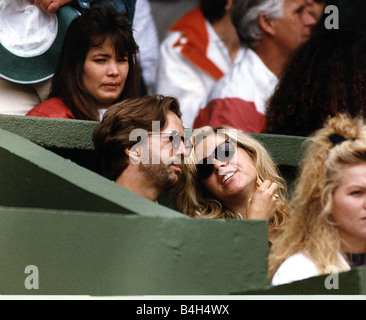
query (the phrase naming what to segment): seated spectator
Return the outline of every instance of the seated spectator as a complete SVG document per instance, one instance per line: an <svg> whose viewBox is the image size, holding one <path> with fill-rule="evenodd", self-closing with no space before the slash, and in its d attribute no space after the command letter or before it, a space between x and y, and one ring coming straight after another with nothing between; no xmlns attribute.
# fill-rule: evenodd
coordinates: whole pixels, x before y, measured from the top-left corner
<svg viewBox="0 0 366 320"><path fill-rule="evenodd" d="M138 48L133 37L131 25L124 15L110 8L102 9L95 7L74 20L67 30L52 84L52 88L49 99L31 110L27 115L31 116L74 119L99 121L104 112L113 104L127 98L134 98L139 96L139 81L138 72L135 63Z"/></svg>
<svg viewBox="0 0 366 320"><path fill-rule="evenodd" d="M227 127L216 129L209 127L194 130L191 140L193 146L191 155L186 160L186 164L183 169L184 176L177 187L177 206L180 211L189 216L220 219L246 219L265 220L269 221L269 240L273 242L278 232L287 221L286 183L280 175L279 171L267 151L258 141L246 134L234 129Z"/></svg>
<svg viewBox="0 0 366 320"><path fill-rule="evenodd" d="M321 127L328 116L334 116L338 113L348 113L354 116L361 115L366 117L366 24L363 16L366 11L366 2L360 1L341 0L339 7L340 23L339 30L326 28L323 21L328 15L324 16L320 23L314 30L314 35L294 56L287 67L273 96L269 102L266 114L266 125L265 132L269 133L302 136L308 136ZM363 20L363 25L357 23Z"/></svg>
<svg viewBox="0 0 366 320"><path fill-rule="evenodd" d="M0 62L0 114L25 115L33 108L48 98L51 89L52 77L54 73L66 28L74 18L78 16L80 12L84 13L94 5L107 5L105 0L90 0L86 1L76 0L3 0L0 9L0 25L7 26L0 33L1 50L6 50L1 53L2 58ZM121 12L128 13L131 23L134 13L136 0L111 0L107 2L115 6ZM4 37L11 39L9 47L4 43ZM9 58L12 52L16 53ZM72 10L72 6L77 10ZM57 28L53 27L58 24Z"/></svg>
<svg viewBox="0 0 366 320"><path fill-rule="evenodd" d="M301 167L300 175L296 183L291 206L293 213L288 223L281 234L272 247L269 259L269 275L272 279L272 284L277 285L291 282L327 273L346 271L354 265L366 265L366 215L365 211L366 169L366 126L361 118L355 120L341 114L331 119L308 140L309 145Z"/></svg>
<svg viewBox="0 0 366 320"><path fill-rule="evenodd" d="M93 139L95 150L105 176L120 185L152 201L157 201L159 195L176 184L181 174L184 155L190 152L190 146L184 142L184 130L180 119L181 115L178 102L175 98L158 96L148 96L138 99L128 99L114 105L107 112L93 134Z"/></svg>
<svg viewBox="0 0 366 320"><path fill-rule="evenodd" d="M26 0L2 0L0 7L0 109L0 114L20 115L24 116L31 109L46 99L50 91L51 81L64 35L69 24L80 14L69 6L65 6L55 14L48 14L35 6L30 6Z"/></svg>
<svg viewBox="0 0 366 320"><path fill-rule="evenodd" d="M230 68L235 61L239 61L242 53L242 49L230 16L232 9L232 0L199 0L199 7L189 12L173 25L171 32L161 44L160 53L160 61L157 75L156 92L167 95L171 95L179 99L181 107L183 124L188 128L192 128L194 119L200 107L213 84L221 78Z"/></svg>
<svg viewBox="0 0 366 320"><path fill-rule="evenodd" d="M273 93L278 82L278 78L283 70L288 59L300 45L307 41L311 33L311 28L315 25L316 21L309 13L305 4L305 0L282 0L278 1L268 0L234 0L232 15L233 23L238 33L241 43L246 49L242 59L213 87L208 97L204 108L200 110L193 127L196 128L208 125L216 127L226 125L248 132L258 133L263 130L265 122L265 111L267 101Z"/></svg>

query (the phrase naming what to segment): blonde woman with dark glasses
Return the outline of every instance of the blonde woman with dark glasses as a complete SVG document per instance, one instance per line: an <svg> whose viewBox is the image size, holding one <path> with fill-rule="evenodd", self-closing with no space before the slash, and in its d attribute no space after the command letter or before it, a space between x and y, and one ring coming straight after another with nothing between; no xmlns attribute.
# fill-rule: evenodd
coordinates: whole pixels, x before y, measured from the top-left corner
<svg viewBox="0 0 366 320"><path fill-rule="evenodd" d="M183 168L184 176L178 186L177 206L179 210L185 214L193 217L223 219L246 219L265 220L269 222L269 240L273 241L280 230L287 220L286 185L275 164L266 150L258 141L250 136L235 129L227 127L216 129L208 127L195 130L191 138L193 148L190 157L185 159L186 164Z"/></svg>

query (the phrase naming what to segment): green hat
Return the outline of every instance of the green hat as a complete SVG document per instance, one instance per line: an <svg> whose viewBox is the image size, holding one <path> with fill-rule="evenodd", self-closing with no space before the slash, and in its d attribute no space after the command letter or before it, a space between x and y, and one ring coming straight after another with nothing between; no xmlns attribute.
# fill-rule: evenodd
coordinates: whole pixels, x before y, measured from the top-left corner
<svg viewBox="0 0 366 320"><path fill-rule="evenodd" d="M52 77L54 73L65 34L67 29L70 24L80 13L69 5L61 7L56 14L51 14L44 11L37 6L31 5L25 0L0 0L0 77L16 83L28 84L40 82L48 79Z"/></svg>

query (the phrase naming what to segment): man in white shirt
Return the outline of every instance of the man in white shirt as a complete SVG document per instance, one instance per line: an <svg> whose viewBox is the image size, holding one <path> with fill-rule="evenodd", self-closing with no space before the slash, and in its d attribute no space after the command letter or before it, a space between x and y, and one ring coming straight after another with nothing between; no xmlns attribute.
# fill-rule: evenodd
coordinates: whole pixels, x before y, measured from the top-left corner
<svg viewBox="0 0 366 320"><path fill-rule="evenodd" d="M246 49L241 61L234 66L212 89L203 108L199 112L192 127L197 128L206 125L217 126L228 125L246 132L258 133L262 131L265 121L265 112L266 102L273 93L278 81L278 77L282 72L287 61L294 51L310 37L311 29L316 23L315 18L309 14L305 0L234 0L232 15L233 23L238 33L241 43Z"/></svg>
<svg viewBox="0 0 366 320"><path fill-rule="evenodd" d="M234 62L240 60L242 49L231 19L232 0L199 0L199 7L189 12L173 25L171 32L162 43L160 49L160 61L157 75L156 92L160 94L173 96L179 99L182 113L182 120L185 127L191 128L195 117L201 105L212 86L228 71Z"/></svg>

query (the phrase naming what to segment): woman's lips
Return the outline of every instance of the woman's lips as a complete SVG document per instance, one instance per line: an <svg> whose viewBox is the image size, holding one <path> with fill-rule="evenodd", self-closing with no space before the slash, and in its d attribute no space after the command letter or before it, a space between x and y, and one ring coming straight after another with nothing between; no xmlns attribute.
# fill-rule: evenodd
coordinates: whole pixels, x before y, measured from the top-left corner
<svg viewBox="0 0 366 320"><path fill-rule="evenodd" d="M238 171L232 171L228 172L224 173L226 174L220 175L221 184L224 185L229 182L236 173Z"/></svg>
<svg viewBox="0 0 366 320"><path fill-rule="evenodd" d="M108 90L115 90L119 88L120 84L118 83L106 83L108 84L103 84L102 87Z"/></svg>

